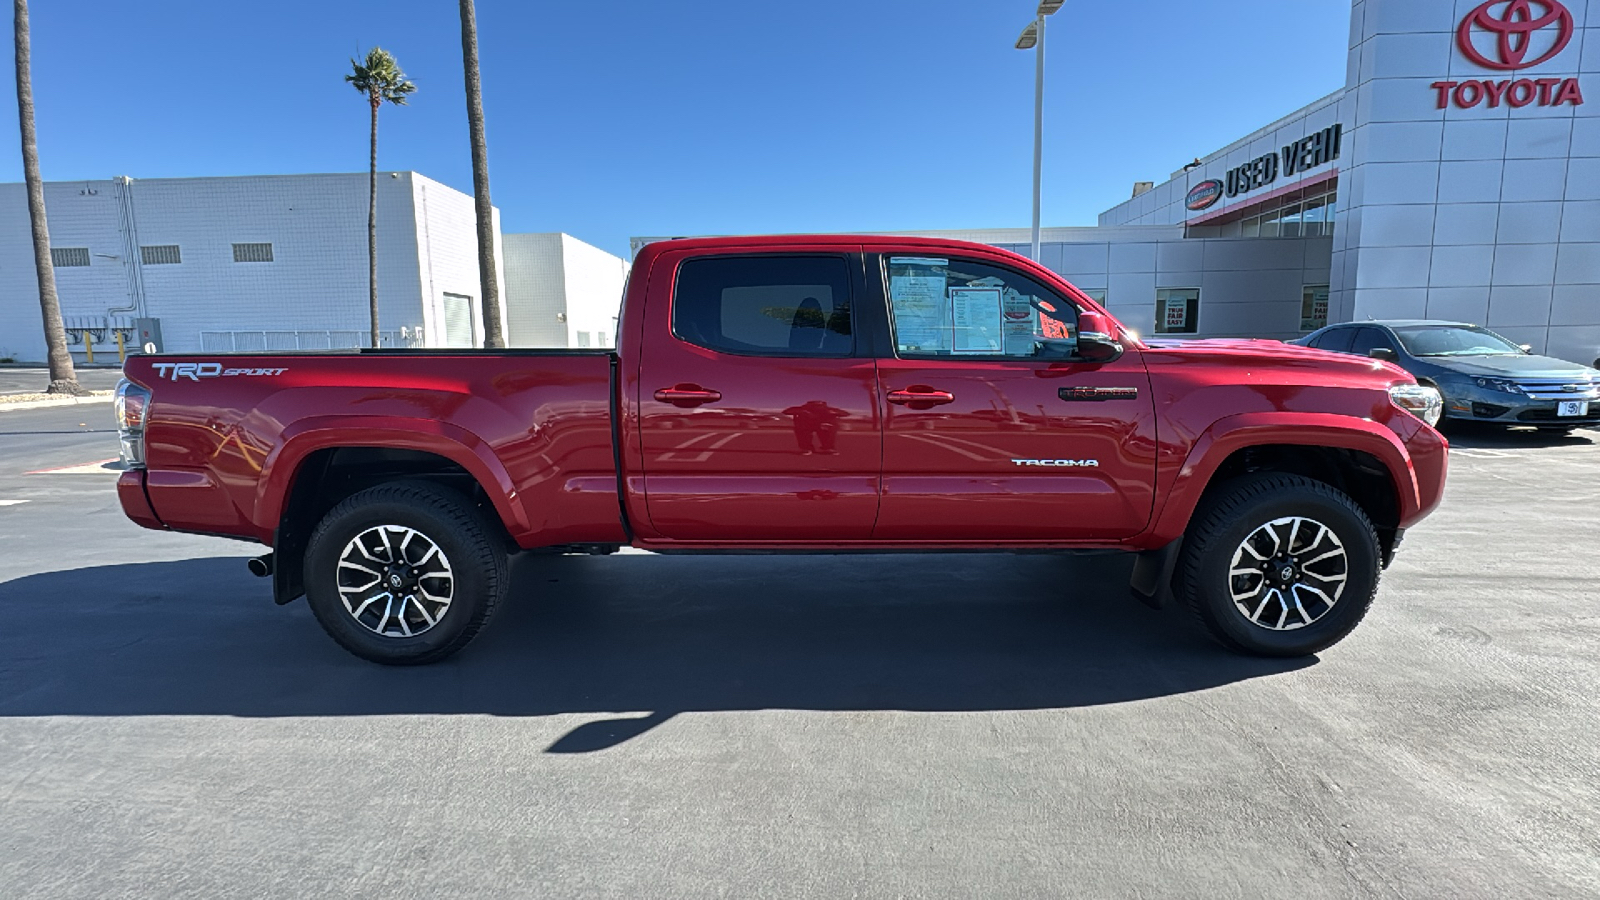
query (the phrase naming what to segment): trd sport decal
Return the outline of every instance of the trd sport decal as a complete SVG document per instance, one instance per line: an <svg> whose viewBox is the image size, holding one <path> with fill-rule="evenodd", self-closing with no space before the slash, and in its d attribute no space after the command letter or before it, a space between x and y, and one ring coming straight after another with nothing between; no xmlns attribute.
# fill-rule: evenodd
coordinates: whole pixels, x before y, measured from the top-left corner
<svg viewBox="0 0 1600 900"><path fill-rule="evenodd" d="M276 376L288 370L284 368L234 368L224 369L220 363L153 363L152 367L157 370L158 377L175 381L185 378L195 381L205 378L239 376Z"/></svg>

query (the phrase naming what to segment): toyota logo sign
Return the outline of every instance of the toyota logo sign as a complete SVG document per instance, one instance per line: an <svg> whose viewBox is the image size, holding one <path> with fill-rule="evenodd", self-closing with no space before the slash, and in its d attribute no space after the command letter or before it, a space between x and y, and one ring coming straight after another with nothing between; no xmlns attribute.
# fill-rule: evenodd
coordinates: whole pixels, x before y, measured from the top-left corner
<svg viewBox="0 0 1600 900"><path fill-rule="evenodd" d="M1482 67L1501 72L1513 72L1537 66L1555 58L1569 46L1577 29L1573 13L1558 0L1488 0L1467 13L1456 30L1456 42L1465 59ZM1577 77L1511 77L1505 78L1446 80L1433 82L1430 87L1437 92L1437 109L1486 107L1492 109L1505 105L1515 109L1533 105L1552 107L1584 105L1582 85Z"/></svg>
<svg viewBox="0 0 1600 900"><path fill-rule="evenodd" d="M1574 36L1575 24L1571 12L1557 0L1489 0L1476 8L1462 20L1457 33L1458 46L1468 59L1486 68L1509 71L1536 66L1553 58L1564 50ZM1487 39L1481 45L1491 47L1492 55L1481 50L1475 36L1482 32Z"/></svg>

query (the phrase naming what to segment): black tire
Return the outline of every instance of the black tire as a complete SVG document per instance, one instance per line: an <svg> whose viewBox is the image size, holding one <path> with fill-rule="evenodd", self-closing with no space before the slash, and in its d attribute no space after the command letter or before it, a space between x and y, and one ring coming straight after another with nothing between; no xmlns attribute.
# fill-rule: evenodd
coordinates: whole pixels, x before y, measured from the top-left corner
<svg viewBox="0 0 1600 900"><path fill-rule="evenodd" d="M1210 492L1191 520L1174 585L1202 627L1228 649L1247 654L1276 657L1296 657L1320 652L1346 637L1365 616L1376 594L1381 566L1380 545L1371 521L1350 497L1328 485L1302 476L1261 472L1233 479ZM1235 584L1248 591L1254 576L1265 586L1268 575L1245 576L1242 582L1232 575L1235 555L1248 560L1243 544L1264 525L1290 517L1302 517L1327 527L1344 551L1344 582L1329 607L1307 595L1302 609L1319 611L1309 625L1290 622L1291 630L1277 630L1254 621L1232 599ZM1299 584L1326 587L1327 583L1301 574ZM1340 560L1315 564L1325 576ZM1303 546L1304 537L1288 536L1295 546ZM1287 608L1274 624L1285 624ZM1295 554L1293 545L1282 555Z"/></svg>
<svg viewBox="0 0 1600 900"><path fill-rule="evenodd" d="M509 577L506 547L496 528L463 495L438 485L417 481L400 481L365 489L340 502L321 520L311 536L305 556L303 577L309 606L323 628L342 647L365 660L388 665L420 665L440 661L465 647L489 620L507 591ZM409 610L412 624L422 629L410 636L383 634L358 619L341 594L340 576L361 578L360 570L341 568L341 560L358 536L370 535L382 525L412 530L436 546L450 575L423 575L424 581L411 582L442 592L446 584L451 597L431 626L426 624L424 604L400 605L400 618L392 620L386 607L376 627L391 633L396 627L411 630L404 622ZM380 550L373 559L380 561L386 553ZM440 607L430 604L426 608L439 613ZM413 547L409 556L420 556ZM385 568L372 562L374 570Z"/></svg>

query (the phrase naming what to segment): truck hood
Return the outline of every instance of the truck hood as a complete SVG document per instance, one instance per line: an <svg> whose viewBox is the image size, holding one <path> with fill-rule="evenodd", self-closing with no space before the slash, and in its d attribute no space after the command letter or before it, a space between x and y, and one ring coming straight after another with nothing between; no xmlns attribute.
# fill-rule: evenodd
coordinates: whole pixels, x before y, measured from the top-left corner
<svg viewBox="0 0 1600 900"><path fill-rule="evenodd" d="M1147 352L1158 354L1173 354L1213 359L1225 359L1232 365L1263 367L1300 367L1311 365L1355 372L1381 373L1395 381L1412 380L1412 376L1396 365L1365 357L1305 347L1268 339L1225 338L1182 340L1156 338L1143 341Z"/></svg>
<svg viewBox="0 0 1600 900"><path fill-rule="evenodd" d="M1504 355L1486 355L1482 356L1444 356L1418 357L1419 360L1466 376L1514 378L1518 377L1585 380L1598 373L1589 367L1555 358L1533 355L1508 356Z"/></svg>

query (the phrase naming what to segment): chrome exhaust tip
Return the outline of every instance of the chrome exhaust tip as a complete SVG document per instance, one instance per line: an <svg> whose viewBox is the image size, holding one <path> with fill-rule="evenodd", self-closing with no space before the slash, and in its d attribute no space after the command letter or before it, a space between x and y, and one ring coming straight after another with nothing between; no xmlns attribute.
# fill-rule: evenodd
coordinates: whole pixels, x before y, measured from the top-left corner
<svg viewBox="0 0 1600 900"><path fill-rule="evenodd" d="M274 570L273 554L270 553L248 560L247 565L250 572L258 577L268 577L272 575Z"/></svg>

